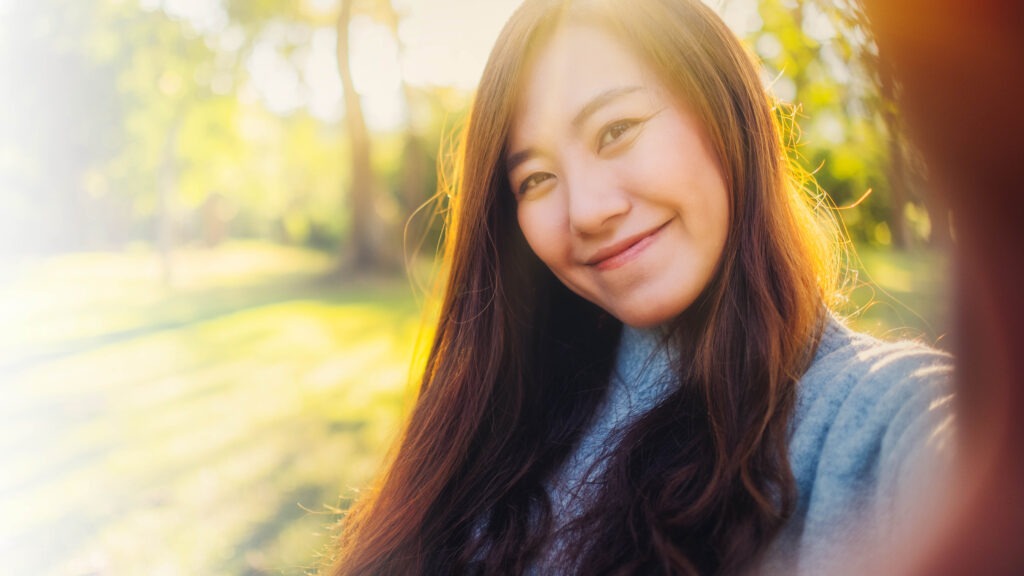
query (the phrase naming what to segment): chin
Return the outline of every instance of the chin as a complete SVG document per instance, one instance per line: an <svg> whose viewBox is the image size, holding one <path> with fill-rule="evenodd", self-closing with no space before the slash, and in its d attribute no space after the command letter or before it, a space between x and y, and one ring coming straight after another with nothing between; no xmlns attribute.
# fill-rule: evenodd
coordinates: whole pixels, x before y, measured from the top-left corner
<svg viewBox="0 0 1024 576"><path fill-rule="evenodd" d="M677 316L677 314L662 310L649 310L623 311L619 311L619 313L612 312L613 315L626 325L640 329L652 328L667 323Z"/></svg>

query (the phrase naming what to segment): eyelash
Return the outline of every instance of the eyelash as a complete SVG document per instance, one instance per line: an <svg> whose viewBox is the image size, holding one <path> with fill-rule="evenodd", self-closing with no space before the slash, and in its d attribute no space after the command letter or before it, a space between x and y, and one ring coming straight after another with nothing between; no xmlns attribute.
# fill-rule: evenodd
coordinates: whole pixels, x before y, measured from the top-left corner
<svg viewBox="0 0 1024 576"><path fill-rule="evenodd" d="M616 142L625 134L630 130L640 124L640 120L629 119L627 120L618 120L611 123L601 130L598 140L598 151ZM517 191L519 196L523 195L530 189L538 185L555 176L545 172L536 172L526 177L519 186ZM611 139L606 141L610 135Z"/></svg>
<svg viewBox="0 0 1024 576"><path fill-rule="evenodd" d="M520 196L524 195L529 189L542 183L546 180L554 177L552 174L544 172L536 172L528 176L523 180L518 189L518 192Z"/></svg>
<svg viewBox="0 0 1024 576"><path fill-rule="evenodd" d="M619 140L623 135L640 123L640 120L618 120L606 126L601 132L598 139L598 145L597 147L599 151ZM611 136L610 140L606 139Z"/></svg>

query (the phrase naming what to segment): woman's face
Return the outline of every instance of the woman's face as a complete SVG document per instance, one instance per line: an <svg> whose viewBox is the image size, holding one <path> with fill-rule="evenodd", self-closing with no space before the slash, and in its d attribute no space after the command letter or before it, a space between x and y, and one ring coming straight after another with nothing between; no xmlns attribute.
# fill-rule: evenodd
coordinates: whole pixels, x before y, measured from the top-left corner
<svg viewBox="0 0 1024 576"><path fill-rule="evenodd" d="M595 27L569 25L561 27L539 52L526 74L523 95L517 106L506 161L511 189L516 197L518 222L532 250L568 288L630 325L640 327L653 326L672 319L692 304L713 276L728 234L729 200L725 183L701 122L647 67L614 37Z"/></svg>

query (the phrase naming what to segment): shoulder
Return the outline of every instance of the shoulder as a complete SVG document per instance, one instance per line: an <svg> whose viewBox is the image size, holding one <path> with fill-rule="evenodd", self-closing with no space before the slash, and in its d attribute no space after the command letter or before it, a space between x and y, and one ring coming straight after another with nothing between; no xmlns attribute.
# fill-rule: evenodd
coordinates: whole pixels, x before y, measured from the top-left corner
<svg viewBox="0 0 1024 576"><path fill-rule="evenodd" d="M947 353L912 340L886 341L852 330L839 317L828 315L814 358L802 381L806 381L821 375L814 372L839 368L846 372L858 373L863 376L870 376L872 380L898 379L902 376L912 375L922 369L926 371L949 371L952 366L952 357Z"/></svg>
<svg viewBox="0 0 1024 576"><path fill-rule="evenodd" d="M843 557L839 552L873 535L878 538L911 517L924 478L937 478L927 471L942 468L952 451L952 399L953 359L949 354L913 341L887 342L851 330L835 318L830 318L810 367L797 384L797 403L791 428L790 461L798 489L798 503L785 540L798 551L803 566L822 566Z"/></svg>
<svg viewBox="0 0 1024 576"><path fill-rule="evenodd" d="M913 341L888 342L851 330L837 318L830 317L824 330L812 363L798 382L795 426L815 425L838 429L859 428L873 420L886 429L899 428L906 423L903 419L914 417L937 407L931 404L951 399L954 359L947 353Z"/></svg>
<svg viewBox="0 0 1024 576"><path fill-rule="evenodd" d="M887 342L853 331L832 316L825 327L813 361L797 385L797 403L793 424L793 456L797 458L813 458L825 451L843 456L850 466L871 466L885 463L876 461L908 449L902 443L919 441L918 435L926 433L951 415L953 360L949 354L913 341Z"/></svg>

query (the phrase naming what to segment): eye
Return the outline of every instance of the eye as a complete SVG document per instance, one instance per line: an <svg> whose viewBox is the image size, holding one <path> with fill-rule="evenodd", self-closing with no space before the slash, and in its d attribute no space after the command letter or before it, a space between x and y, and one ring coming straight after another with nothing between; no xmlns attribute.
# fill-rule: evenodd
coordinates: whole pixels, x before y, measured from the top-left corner
<svg viewBox="0 0 1024 576"><path fill-rule="evenodd" d="M620 120L610 124L603 129L599 136L598 147L599 150L614 143L618 140L631 129L640 123L636 120Z"/></svg>
<svg viewBox="0 0 1024 576"><path fill-rule="evenodd" d="M543 172L535 172L526 177L519 186L518 191L518 195L523 195L531 189L539 185L549 179L554 178L554 174Z"/></svg>

